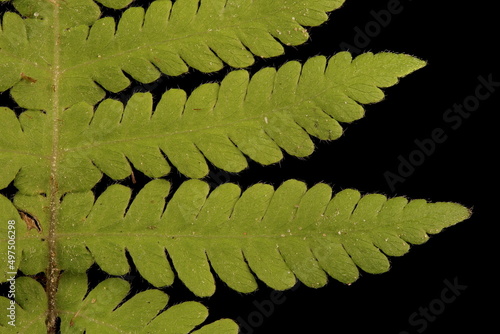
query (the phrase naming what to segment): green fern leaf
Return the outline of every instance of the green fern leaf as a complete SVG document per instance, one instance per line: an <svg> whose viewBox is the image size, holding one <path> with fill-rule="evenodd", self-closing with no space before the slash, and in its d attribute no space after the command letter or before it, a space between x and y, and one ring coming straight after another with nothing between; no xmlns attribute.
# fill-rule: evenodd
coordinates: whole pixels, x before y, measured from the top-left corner
<svg viewBox="0 0 500 334"><path fill-rule="evenodd" d="M0 92L9 91L16 108L0 108L0 190L13 184L18 193L0 194L0 257L7 266L0 279L7 287L15 276L16 291L15 302L0 296L0 308L16 305L16 328L11 327L8 317L0 317L0 332L55 333L59 329L64 333L235 333L239 330L233 320L224 319L204 325L208 310L198 302L186 302L166 308L168 296L155 288L130 296L130 285L120 278L106 279L89 292L86 272L94 263L110 275L124 276L130 269L128 253L139 273L156 288L172 285L176 276L197 296L211 296L215 290L215 274L232 289L245 293L255 291L258 279L276 290L290 289L298 280L310 287L322 287L330 277L347 284L356 281L360 270L375 274L389 270L388 256L402 256L412 244L420 244L436 233L469 217L469 209L454 203L438 203L372 194L363 196L351 188L332 195L332 188L322 183L308 189L303 182L289 180L276 189L267 184L255 184L244 191L232 182L220 186L210 193L208 184L200 180L187 180L168 198L170 183L162 179L174 167L188 178L205 178L210 163L227 172L239 172L247 167L247 158L264 165L280 162L284 152L297 157L309 156L315 148L310 136L323 140L335 140L343 133L342 125L364 117L363 105L378 102L385 98L382 89L395 85L400 78L424 66L425 62L408 55L388 53L366 53L355 58L343 51L330 58L316 56L303 63L291 61L278 68L264 68L251 76L244 68L254 63L254 57L272 57L283 54L285 45L300 45L308 39L307 27L317 26L327 20L327 13L340 7L345 0L153 0L147 9L130 6L136 0L11 0L15 11L2 14L0 29ZM126 106L105 96L109 92L118 93L130 85L131 79L149 84L163 75L176 76L193 69L210 74L226 65L241 69L230 72L222 82L201 85L188 96L183 89L168 89L155 107L151 93L134 94ZM132 166L153 179L132 199L132 189L118 184L107 187L97 199L93 188L104 174L118 181L132 174ZM120 10L121 18L101 17L100 6Z"/></svg>
<svg viewBox="0 0 500 334"><path fill-rule="evenodd" d="M0 218L3 222L0 226L0 233L2 233L1 241L3 246L0 250L0 258L4 259L4 263L8 264L6 270L1 272L0 277L0 282L6 282L12 275L18 271L21 260L20 254L21 250L25 257L30 259L25 265L25 269L27 273L36 274L45 271L48 263L48 252L46 240L48 236L46 230L39 231L35 226L29 225L21 218L19 213L10 200L0 194ZM38 203L35 207L40 208L43 203ZM41 219L46 221L47 217L41 217ZM40 210L35 210L35 212L40 212ZM35 213L35 217L40 213ZM11 246L10 249L7 245Z"/></svg>
<svg viewBox="0 0 500 334"><path fill-rule="evenodd" d="M100 8L91 0L72 0L57 6L49 1L13 1L20 13L34 18L26 21L14 13L6 13L3 18L3 27L0 32L0 92L12 87L11 94L21 107L51 111L55 106L64 108L83 101L93 105L105 96L105 90L119 92L131 84L124 72L143 83L149 83L159 78L161 73L169 75L179 75L188 71L188 65L203 72L212 72L220 70L224 63L234 67L246 67L253 63L255 55L261 57L272 57L284 53L282 44L297 45L304 43L309 36L304 26L316 26L328 19L326 13L342 6L343 0L292 1L288 0L260 1L237 1L215 0L199 2L199 0L153 1L146 13L141 7L131 7L125 11L117 25L112 18L106 17L98 20ZM124 7L129 1L101 1L105 5L116 8Z"/></svg>
<svg viewBox="0 0 500 334"><path fill-rule="evenodd" d="M57 298L57 308L61 318L61 333L68 333L161 333L179 334L184 333L215 333L214 329L219 333L238 333L237 324L228 319L222 319L206 325L195 331L191 331L202 324L208 316L208 310L202 305L195 302L186 302L172 306L163 311L168 301L168 296L158 290L148 290L137 294L123 302L129 291L129 284L122 280L115 277L102 282L88 293L87 280L85 275L66 275L61 276ZM33 279L26 277L16 278L16 300L14 313L15 317L15 327L8 323L11 318L3 316L0 320L0 332L5 333L15 333L47 333L45 321L47 309L47 296L41 285ZM4 297L0 297L0 305L4 310L12 308L10 300Z"/></svg>
<svg viewBox="0 0 500 334"><path fill-rule="evenodd" d="M428 203L423 200L409 201L401 197L389 199L379 194L363 195L354 190L343 190L332 198L330 186L318 184L308 190L303 182L289 180L275 190L270 185L256 184L242 193L239 187L233 184L221 185L208 196L208 184L197 180L186 181L176 192L165 208L165 199L170 189L168 181L158 180L149 183L136 197L129 207L130 189L118 185L109 187L95 202L91 192L68 194L62 203L60 221L57 233L59 268L73 272L84 272L95 260L102 269L113 275L124 275L130 270L124 251L129 252L142 276L158 287L173 284L174 275L166 256L167 251L181 280L197 295L208 296L214 294L215 284L210 269L210 264L220 278L232 288L241 292L251 292L257 288L254 274L272 288L281 290L290 288L299 280L308 286L317 288L326 284L328 275L344 283L353 283L358 277L358 267L369 273L383 273L389 269L388 256L401 256L409 250L409 243L420 244L426 241L428 236L469 217L469 210L455 203ZM39 211L44 202L32 196L17 195L15 204L26 210ZM20 268L25 272L24 263L29 267L32 259L25 257Z"/></svg>
<svg viewBox="0 0 500 334"><path fill-rule="evenodd" d="M87 280L85 275L63 275L59 284L59 289L57 297L57 307L61 317L61 332L66 333L167 333L175 334L190 333L206 319L208 315L207 309L199 303L193 302L187 302L175 305L160 313L167 303L168 296L158 290L149 290L139 293L122 303L130 288L128 283L118 278L107 279L87 294ZM210 324L208 328L219 328L222 333L238 333L238 327L232 320L224 319Z"/></svg>
<svg viewBox="0 0 500 334"><path fill-rule="evenodd" d="M206 84L199 86L188 99L184 91L177 89L167 91L152 115L152 96L148 94L135 94L125 108L116 100L105 100L94 113L91 106L84 103L72 107L62 115L60 134L60 176L58 183L61 192L90 189L101 177L101 171L115 179L123 179L131 174L130 160L135 168L153 178L167 175L171 168L163 156L162 151L181 173L193 178L205 177L208 172L207 160L220 168L230 172L239 172L248 166L246 156L262 164L271 164L282 160L282 149L292 155L302 157L310 155L315 147L308 135L324 140L335 140L343 133L339 122L348 123L361 118L365 112L360 104L377 103L385 97L381 89L396 84L398 79L423 66L424 62L410 56L390 53L364 54L353 60L348 52L342 52L328 60L321 56L311 58L302 66L297 62L288 62L278 70L266 68L258 72L250 79L248 72L243 70L232 72L219 84ZM48 126L47 115L36 111L24 113L18 122L12 110L4 109L0 115L0 121L9 125L8 136L0 142L0 160L10 160L9 168L0 179L0 184L8 184L21 169L16 181L16 187L24 192L32 191L47 192L51 161L52 141L39 142Z"/></svg>

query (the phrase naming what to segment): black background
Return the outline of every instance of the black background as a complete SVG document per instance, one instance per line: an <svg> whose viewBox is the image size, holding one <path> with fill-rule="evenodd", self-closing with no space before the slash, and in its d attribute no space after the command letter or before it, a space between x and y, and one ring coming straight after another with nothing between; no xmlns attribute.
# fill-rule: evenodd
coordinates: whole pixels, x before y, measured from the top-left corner
<svg viewBox="0 0 500 334"><path fill-rule="evenodd" d="M252 326L251 330L243 328L242 333L286 333L293 332L338 333L455 333L469 326L476 332L488 332L497 328L495 318L497 297L495 247L496 220L493 215L493 202L497 180L494 143L500 89L485 100L454 130L443 118L448 109L474 95L481 76L500 83L500 73L496 64L499 27L495 7L485 2L467 2L467 6L448 1L401 0L398 13L390 16L390 22L384 26L377 22L373 13L387 9L390 0L347 0L344 6L330 14L330 20L322 26L310 29L311 39L304 45L286 48L286 56L258 61L252 71L265 66L278 66L289 60L303 60L316 55L332 56L348 43L354 53L388 51L411 54L427 61L427 66L405 78L396 86L385 90L387 98L380 103L366 106L366 117L347 126L343 138L333 142L315 141L318 150L309 157L301 160L287 155L281 163L265 167L250 162L250 168L236 175L230 175L214 169L207 180L213 184L229 181L236 182L244 187L261 181L277 185L290 178L302 180L311 186L319 182L327 182L337 191L353 187L364 193L381 193L390 197L399 195L430 200L458 202L474 210L471 218L432 237L426 244L413 247L408 254L400 258L391 258L391 271L381 275L362 274L357 283L347 286L332 280L326 287L316 290L301 286L284 293L272 310L260 311L256 304L268 304L272 290L262 285L256 293L244 295L231 291L219 280L214 297L200 299L194 297L179 281L165 290L171 297L172 303L193 299L202 301L211 311L210 320L226 317L244 320ZM446 135L446 142L437 144L435 150L403 181L390 188L384 176L387 171L397 173L400 156L408 158L417 148L415 141L429 139L433 130L441 127ZM222 79L228 68L218 73L206 75L193 71L178 78L164 78L154 85L134 84L125 92L116 97L124 100L133 92L154 88L159 93L168 88L185 88L189 91L200 83ZM446 280L466 286L459 296L431 321L414 326L408 318L420 308L438 305ZM135 292L149 288L133 271L127 278L133 283ZM94 267L90 272L93 285L107 276ZM360 45L359 30L370 35ZM1 95L3 105L10 104L8 94ZM173 173L174 183L182 182L183 178ZM101 188L114 182L104 177ZM148 180L137 173L139 184ZM118 12L107 10L106 14L118 16Z"/></svg>
<svg viewBox="0 0 500 334"><path fill-rule="evenodd" d="M335 142L325 143L317 141L317 151L305 160L288 157L278 166L258 168L242 173L242 178L250 182L262 180L279 183L288 178L297 178L311 185L323 181L333 185L335 190L354 188L367 193L376 192L391 196L401 195L429 200L458 202L474 210L471 218L432 237L426 244L413 247L408 254L400 258L391 258L391 271L381 275L364 274L354 285L347 286L331 281L327 287L315 290L302 286L285 294L286 302L276 306L271 316L262 318L262 325L253 327L253 333L311 332L316 333L458 333L468 329L478 333L495 332L498 307L494 306L498 297L495 273L497 251L493 234L498 230L493 215L493 200L498 181L498 164L494 158L497 141L496 119L500 98L498 91L482 102L476 110L455 129L443 118L447 110L473 96L480 76L500 82L497 45L499 28L496 10L485 2L472 2L462 5L455 1L400 1L401 12L391 16L391 22L378 30L373 13L387 8L392 1L365 1L347 0L342 8L331 13L329 23L311 30L311 42L290 51L288 58L306 59L317 54L332 55L347 43L365 52L390 51L411 54L427 61L426 67L401 80L397 86L385 90L386 98L382 103L366 106L366 118L346 126L345 136ZM430 139L433 129L442 128L447 138L444 143L437 144L434 152L402 183L397 183L394 190L388 184L384 176L387 171L397 173L399 155L408 158L417 148L414 140ZM431 321L423 321L421 316L414 318L419 323L411 323L408 318L422 307L438 306L446 280L467 287ZM231 314L260 325L258 309L253 302L261 303L270 298L270 291L264 288L255 295L230 299L234 303L248 306L233 306ZM223 297L214 297L207 305L223 310L226 306ZM369 42L357 39L358 31L372 34Z"/></svg>

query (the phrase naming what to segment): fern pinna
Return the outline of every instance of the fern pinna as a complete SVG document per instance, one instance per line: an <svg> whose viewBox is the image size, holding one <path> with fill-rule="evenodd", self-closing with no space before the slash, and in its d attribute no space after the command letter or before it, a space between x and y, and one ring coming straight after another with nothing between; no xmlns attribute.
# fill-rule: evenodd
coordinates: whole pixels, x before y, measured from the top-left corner
<svg viewBox="0 0 500 334"><path fill-rule="evenodd" d="M258 280L277 290L290 289L298 280L310 287L323 287L331 277L347 284L356 281L360 270L377 274L389 270L388 256L402 256L412 244L424 243L430 235L468 218L469 210L457 204L390 198L378 194L364 195L350 188L333 195L331 187L322 183L310 186L292 179L275 188L262 182L245 189L228 182L211 191L203 178L209 173L209 164L229 172L239 172L248 167L249 159L264 165L278 163L285 153L299 158L310 155L315 148L310 136L329 141L342 136L342 123L350 123L364 116L363 104L377 103L385 97L381 89L395 85L399 79L424 66L424 62L410 55L388 53L366 53L354 58L346 51L329 57L315 56L302 64L292 60L277 68L264 68L252 74L242 68L232 71L219 83L202 84L189 94L178 88L168 89L155 104L151 93L136 93L124 104L107 96L107 92L120 93L134 81L152 83L162 75L179 76L192 68L209 74L224 67L243 68L253 65L254 57L271 57L283 54L285 45L299 45L308 39L307 27L316 26L327 20L327 13L341 7L343 0L272 1L226 0L155 0L143 8L131 0L1 0L11 7L2 16L0 35L0 91L8 91L17 107L0 109L0 188L15 187L15 196L0 195L0 251L5 268L1 279L16 290L0 300L1 309L9 312L0 318L1 333L238 333L238 325L231 319L222 319L206 324L207 310L201 303L189 301L169 307L167 294L155 288L129 296L130 285L121 278L109 278L89 291L86 271L94 264L111 275L123 275L130 271L127 253L144 279L158 289L172 284L176 276L197 296L211 296L215 291L214 273L233 290L246 293L256 290ZM135 169L152 179L131 199L131 188L116 183L97 196L93 191L104 174L117 181L129 177ZM173 169L188 179L174 190L168 181ZM105 7L123 11L119 20L99 16ZM43 272L46 281L33 278Z"/></svg>

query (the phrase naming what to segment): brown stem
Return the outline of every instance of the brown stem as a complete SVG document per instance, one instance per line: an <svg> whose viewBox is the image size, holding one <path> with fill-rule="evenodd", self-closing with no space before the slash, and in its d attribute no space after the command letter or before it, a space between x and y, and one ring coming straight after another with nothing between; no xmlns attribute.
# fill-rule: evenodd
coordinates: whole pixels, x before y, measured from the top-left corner
<svg viewBox="0 0 500 334"><path fill-rule="evenodd" d="M48 301L48 309L46 321L47 331L48 334L56 334L57 330L57 322L58 314L56 304L56 296L60 274L60 270L57 264L56 233L56 227L58 220L58 216L60 205L58 188L58 184L55 176L56 172L55 163L56 158L54 156L53 163L52 174L50 180L50 217L48 235L48 246L49 262L47 272L47 281L46 290Z"/></svg>
<svg viewBox="0 0 500 334"><path fill-rule="evenodd" d="M47 333L51 334L55 334L57 330L57 323L58 313L56 305L56 297L60 273L57 262L57 256L56 229L58 222L60 207L60 196L58 180L59 148L60 124L60 115L61 111L60 102L60 79L61 73L59 65L60 63L60 44L59 7L58 1L52 1L54 5L53 8L53 31L54 45L52 65L52 103L51 118L53 127L52 138L52 145L50 181L49 188L50 218L48 232L48 246L49 262L47 270L47 283L46 290L48 301L48 309L46 321Z"/></svg>

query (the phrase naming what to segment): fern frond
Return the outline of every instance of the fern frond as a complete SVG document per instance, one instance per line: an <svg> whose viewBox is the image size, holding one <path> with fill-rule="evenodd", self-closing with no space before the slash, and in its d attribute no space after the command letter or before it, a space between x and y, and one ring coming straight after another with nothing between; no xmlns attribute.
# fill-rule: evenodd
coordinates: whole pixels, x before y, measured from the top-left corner
<svg viewBox="0 0 500 334"><path fill-rule="evenodd" d="M230 172L239 172L247 167L247 157L264 165L275 163L283 159L282 150L292 155L302 157L310 155L315 147L309 135L324 140L333 140L342 135L341 123L348 123L363 117L364 109L360 104L376 103L385 97L381 89L396 84L398 79L423 66L424 62L408 55L385 53L360 55L352 61L350 53L342 52L328 60L322 56L311 58L303 66L297 62L288 62L279 69L265 68L251 77L246 70L233 71L219 84L203 84L187 98L184 91L177 89L167 91L153 113L151 94L134 94L124 110L121 103L114 100L104 100L94 112L90 105L81 103L65 111L60 122L60 179L58 183L62 192L90 189L101 177L101 171L115 179L123 179L131 174L130 162L140 171L151 177L160 177L169 173L170 167L162 152L180 172L191 178L201 178L208 174L207 159L217 167ZM0 178L0 186L8 184L20 169L15 186L24 192L43 192L47 189L49 177L40 177L50 171L51 142L38 140L45 130L47 115L36 111L22 116L18 123L12 111L4 109L0 115L0 122L10 124L10 135L0 141L0 160L14 161Z"/></svg>
<svg viewBox="0 0 500 334"><path fill-rule="evenodd" d="M326 13L342 6L343 0L318 0L302 1L280 0L267 1L185 0L153 2L146 12L141 7L132 7L125 10L117 25L113 18L107 17L97 20L100 11L95 3L89 0L72 1L60 6L41 1L30 12L37 11L37 19L23 19L15 13L6 13L3 18L4 29L0 29L0 91L12 87L12 95L22 108L50 110L52 106L51 91L57 91L59 105L64 108L83 101L93 105L105 97L105 91L118 92L129 86L130 82L124 72L143 83L149 83L159 78L161 73L169 75L179 75L188 71L188 66L204 72L220 71L224 63L239 68L251 65L254 61L254 56L269 57L280 55L284 52L282 44L295 45L304 43L309 36L304 26L316 26L327 20ZM102 1L106 6L121 7L128 1ZM28 12L20 3L20 13Z"/></svg>
<svg viewBox="0 0 500 334"><path fill-rule="evenodd" d="M0 282L6 282L12 275L12 273L17 273L21 262L21 254L30 260L25 263L24 269L26 274L36 274L45 271L48 263L48 249L47 242L48 236L47 229L38 230L35 224L30 224L21 218L20 214L9 199L0 194L0 218L3 223L0 226L0 243L2 246L0 249L0 257L3 261L4 265L4 269L0 274ZM41 195L41 197L31 197L33 210L32 213L35 219L47 222L48 217L42 207L47 203ZM37 200L41 200L41 202L36 203Z"/></svg>
<svg viewBox="0 0 500 334"><path fill-rule="evenodd" d="M103 94L102 89L94 84L85 83L85 78L79 78L77 73L67 73L70 59L67 58L74 53L69 49L76 46L71 43L72 37L79 32L84 31L98 19L101 13L99 8L93 0L76 0L66 1L62 4L58 1L24 1L14 0L13 5L19 13L7 12L3 15L0 30L0 91L11 89L11 95L21 107L32 109L39 109L54 113L54 103L66 106L77 102L94 100ZM82 51L83 46L79 44L77 48Z"/></svg>
<svg viewBox="0 0 500 334"><path fill-rule="evenodd" d="M0 17L0 93L9 90L17 109L0 108L0 189L7 188L8 195L0 195L0 256L5 266L0 279L4 286L16 282L15 302L0 296L0 309L16 304L14 329L6 316L0 318L0 332L47 333L237 333L237 323L226 318L204 325L209 311L198 302L186 302L166 308L169 297L156 288L132 295L128 282L118 278L105 279L89 292L86 271L95 263L109 275L126 275L130 270L130 258L142 277L155 287L171 286L177 276L196 296L211 296L215 290L216 275L232 289L246 294L257 289L257 279L277 290L289 289L299 281L314 289L325 285L331 277L348 285L358 279L360 270L377 275L390 269L389 256L402 256L412 244L425 243L430 236L469 217L471 211L458 204L385 197L379 194L362 195L351 188L332 195L332 187L321 183L308 189L303 182L290 179L277 188L259 183L244 190L229 182L210 192L208 183L195 179L207 176L209 163L228 172L239 172L247 167L247 158L267 166L280 161L285 153L299 157L309 156L315 148L311 137L331 141L342 135L342 125L364 117L363 105L378 102L385 98L382 89L396 84L398 80L426 64L410 55L388 53L367 53L354 58L344 51L329 58L316 56L302 64L291 60L278 69L265 68L251 76L244 68L254 63L255 57L273 57L283 54L285 45L302 45L309 37L306 27L317 26L327 20L327 13L339 8L345 0L153 0L147 9L129 6L136 0L12 0L11 10ZM176 76L193 69L210 74L227 65L237 68L220 83L202 84L189 95L182 89L168 89L155 107L151 93L134 94L126 106L104 96L123 91L132 80L149 84L163 75ZM132 166L153 180L134 196L129 188L115 183L97 197L93 188L104 174L118 181L132 174ZM170 183L162 179L174 167L190 179L181 185L169 200ZM100 6L119 9L120 18L101 17ZM13 181L18 191L15 196L9 187Z"/></svg>
<svg viewBox="0 0 500 334"><path fill-rule="evenodd" d="M107 279L88 292L87 277L83 274L70 274L66 273L61 276L56 302L61 322L61 333L121 333L137 334L144 333L169 333L173 334L194 333L221 333L234 334L238 333L238 327L234 321L227 319L222 319L206 325L194 331L192 330L198 327L206 320L208 313L206 307L196 302L186 302L165 308L169 299L167 295L158 290L149 290L141 292L123 302L130 290L129 284L123 280L118 278ZM47 333L45 322L47 307L47 296L42 286L33 279L26 277L18 277L15 282L16 286L16 295L13 316L15 326L8 324L11 318L4 316L0 318L0 333ZM9 310L12 304L9 299L0 296L0 305L3 310Z"/></svg>
<svg viewBox="0 0 500 334"><path fill-rule="evenodd" d="M47 179L50 174L50 166L51 146L49 132L49 127L47 115L38 111L27 111L21 114L18 119L13 111L8 108L0 107L0 124L2 124L2 136L0 136L0 163L2 166L2 173L0 173L0 189L5 188L15 178L20 188L30 193L46 193L48 188L48 181Z"/></svg>
<svg viewBox="0 0 500 334"><path fill-rule="evenodd" d="M130 190L121 185L110 186L95 202L92 192L68 194L63 200L57 234L58 263L61 269L73 272L83 272L95 261L105 271L114 275L124 275L130 270L124 251L129 252L141 275L155 286L171 285L175 276L164 251L169 254L180 279L198 296L208 296L214 294L215 284L210 267L232 288L241 292L252 292L257 286L254 275L274 289L286 289L292 287L298 279L308 286L317 288L326 284L328 275L344 283L353 283L358 277L358 267L369 273L383 273L389 269L388 256L401 256L409 250L409 244L421 244L427 240L428 236L469 217L470 212L456 203L428 203L423 200L407 200L401 197L388 199L380 194L361 195L355 190L344 190L332 197L330 187L325 184L318 184L308 190L303 182L289 180L275 190L269 185L257 184L242 192L235 184L224 184L209 194L208 184L198 180L188 180L179 188L165 207L165 198L169 191L169 183L163 180L155 180L146 185L129 206ZM36 197L17 195L16 205L27 210L43 204ZM29 263L32 259L24 258L20 268Z"/></svg>
<svg viewBox="0 0 500 334"><path fill-rule="evenodd" d="M107 279L100 284L87 294L87 280L85 275L69 274L63 274L59 286L57 297L57 308L61 318L61 333L128 333L132 334L151 333L169 333L173 334L196 333L193 329L203 323L208 315L208 310L202 304L195 302L186 302L172 306L161 313L168 301L168 296L159 290L146 290L135 295L126 301L122 302L129 292L130 288L129 284L123 280L118 278ZM235 334L239 331L236 323L228 319L223 319L200 328L219 328L222 333L231 333Z"/></svg>

